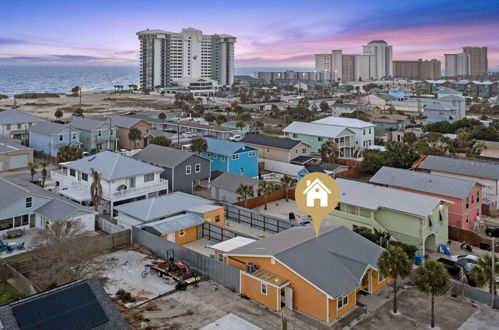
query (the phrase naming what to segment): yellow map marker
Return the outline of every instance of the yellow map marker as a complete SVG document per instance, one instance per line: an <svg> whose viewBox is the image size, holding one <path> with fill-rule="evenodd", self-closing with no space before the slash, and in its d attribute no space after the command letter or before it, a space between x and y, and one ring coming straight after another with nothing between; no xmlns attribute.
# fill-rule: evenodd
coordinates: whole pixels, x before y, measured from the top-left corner
<svg viewBox="0 0 499 330"><path fill-rule="evenodd" d="M302 178L298 183L295 190L295 200L298 207L306 214L311 215L316 236L318 238L321 222L324 216L325 216L334 210L339 200L339 189L335 180L325 173L310 173Z"/></svg>

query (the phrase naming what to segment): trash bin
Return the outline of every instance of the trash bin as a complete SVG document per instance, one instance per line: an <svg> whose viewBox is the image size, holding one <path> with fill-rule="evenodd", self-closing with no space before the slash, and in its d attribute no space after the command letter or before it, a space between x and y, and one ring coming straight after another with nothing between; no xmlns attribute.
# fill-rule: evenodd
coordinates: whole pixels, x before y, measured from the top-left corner
<svg viewBox="0 0 499 330"><path fill-rule="evenodd" d="M415 264L417 265L421 265L423 262L423 255L419 254L415 254Z"/></svg>

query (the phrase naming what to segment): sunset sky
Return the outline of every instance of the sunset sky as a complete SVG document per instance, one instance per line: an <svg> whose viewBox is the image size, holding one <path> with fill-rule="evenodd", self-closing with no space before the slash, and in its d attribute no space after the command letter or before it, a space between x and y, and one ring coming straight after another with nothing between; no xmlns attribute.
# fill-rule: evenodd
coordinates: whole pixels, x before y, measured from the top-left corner
<svg viewBox="0 0 499 330"><path fill-rule="evenodd" d="M313 67L313 53L328 52L332 49L342 49L347 53L360 53L363 45L373 39L382 39L393 45L395 59L437 58L443 60L443 53L459 52L463 46L489 46L489 67L497 71L499 64L499 0L465 1L460 0L446 1L427 0L411 1L390 1L386 0L368 1L349 0L307 1L280 0L226 1L214 0L210 1L124 0L119 1L93 0L78 2L35 0L2 1L0 16L0 63L22 62L79 63L84 62L133 64L137 62L138 43L135 32L148 28L177 32L183 27L195 27L208 34L217 33L231 34L237 37L236 52L236 67Z"/></svg>

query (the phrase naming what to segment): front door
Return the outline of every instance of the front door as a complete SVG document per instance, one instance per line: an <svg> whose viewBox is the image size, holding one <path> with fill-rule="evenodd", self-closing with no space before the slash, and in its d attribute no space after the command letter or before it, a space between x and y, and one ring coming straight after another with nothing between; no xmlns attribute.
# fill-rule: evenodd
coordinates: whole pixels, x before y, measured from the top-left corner
<svg viewBox="0 0 499 330"><path fill-rule="evenodd" d="M369 281L370 273L368 270L368 273L367 271L362 279L362 283L361 287L363 291L370 292L370 285Z"/></svg>
<svg viewBox="0 0 499 330"><path fill-rule="evenodd" d="M289 310L293 310L293 290L291 287L287 286L284 288L285 292L285 305Z"/></svg>

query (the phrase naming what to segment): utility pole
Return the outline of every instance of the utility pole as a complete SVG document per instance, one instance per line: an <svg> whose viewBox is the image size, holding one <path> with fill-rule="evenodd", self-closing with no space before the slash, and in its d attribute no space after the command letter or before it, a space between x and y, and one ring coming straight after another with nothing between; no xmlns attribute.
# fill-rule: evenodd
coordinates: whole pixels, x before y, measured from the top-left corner
<svg viewBox="0 0 499 330"><path fill-rule="evenodd" d="M492 254L491 259L492 260L491 271L492 276L491 281L492 281L491 286L491 307L494 308L495 308L495 281L496 283L495 274L495 237L492 237L492 245L491 250Z"/></svg>
<svg viewBox="0 0 499 330"><path fill-rule="evenodd" d="M179 129L180 125L179 127L180 122L180 118L177 118L177 139L178 147L180 147L180 127Z"/></svg>

